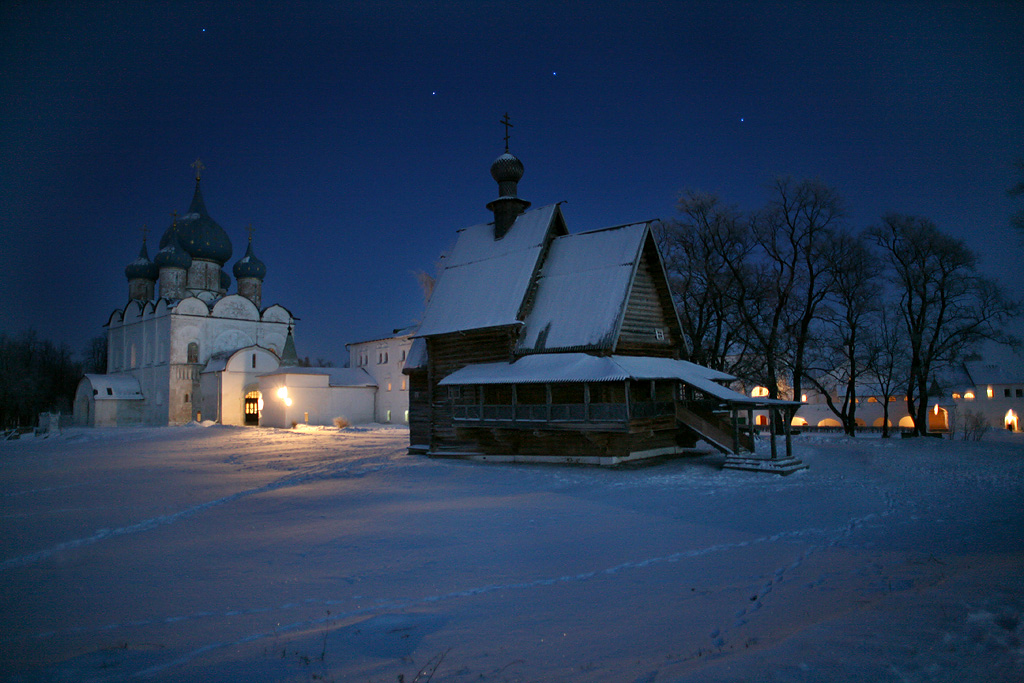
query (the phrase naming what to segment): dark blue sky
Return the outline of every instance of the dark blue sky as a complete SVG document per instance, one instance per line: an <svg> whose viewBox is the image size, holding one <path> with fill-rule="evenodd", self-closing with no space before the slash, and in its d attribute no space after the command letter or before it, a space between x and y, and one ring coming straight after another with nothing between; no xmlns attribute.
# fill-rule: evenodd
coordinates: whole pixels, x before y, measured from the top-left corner
<svg viewBox="0 0 1024 683"><path fill-rule="evenodd" d="M519 195L539 206L561 201L572 232L671 215L681 188L709 189L745 209L761 205L773 176L817 177L837 187L847 203L849 224L862 229L890 210L926 215L976 248L984 268L1020 297L1022 247L1008 228L1013 160L1024 156L1024 2L942 2L442 2L154 2L5 2L0 11L0 331L29 329L80 350L128 295L122 268L138 253L141 225L151 227L151 254L173 211L185 212L193 191L190 162L202 158L205 204L235 244L229 267L245 252L245 225L256 226L255 252L268 264L263 303L281 303L298 316L299 354L345 361L344 343L378 337L417 319L424 303L412 271L429 270L460 228L491 218L483 206L498 194L488 166L503 150L501 116L507 111L514 122L511 149L526 165Z"/></svg>

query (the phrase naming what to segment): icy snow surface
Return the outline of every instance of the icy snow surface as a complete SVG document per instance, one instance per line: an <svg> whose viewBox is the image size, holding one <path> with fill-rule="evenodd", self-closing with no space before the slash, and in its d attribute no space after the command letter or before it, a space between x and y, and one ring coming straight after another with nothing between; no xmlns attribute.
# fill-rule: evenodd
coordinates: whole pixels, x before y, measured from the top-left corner
<svg viewBox="0 0 1024 683"><path fill-rule="evenodd" d="M795 450L812 468L790 477L720 470L721 456L689 457L631 469L479 464L406 455L408 431L391 428L278 430L211 427L65 431L61 436L0 443L0 679L8 681L371 681L444 681L644 682L683 681L1024 681L1024 440L999 432L981 442L797 436Z"/></svg>

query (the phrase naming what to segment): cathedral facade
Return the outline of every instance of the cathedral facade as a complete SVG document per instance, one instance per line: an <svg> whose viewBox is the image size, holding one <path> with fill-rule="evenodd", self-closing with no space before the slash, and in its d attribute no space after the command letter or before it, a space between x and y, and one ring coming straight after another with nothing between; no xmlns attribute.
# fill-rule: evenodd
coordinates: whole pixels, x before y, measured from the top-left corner
<svg viewBox="0 0 1024 683"><path fill-rule="evenodd" d="M85 375L78 385L74 407L76 424L99 426L180 424L195 420L212 420L227 424L258 424L263 403L257 376L296 363L292 312L277 304L263 307L262 288L267 266L254 254L251 232L246 253L231 268L238 288L230 294L231 278L225 270L234 250L226 232L208 213L200 188L201 165L197 164L195 191L187 213L176 217L160 238L159 250L151 261L144 237L138 258L127 266L128 303L111 314L106 324L108 346L107 375Z"/></svg>

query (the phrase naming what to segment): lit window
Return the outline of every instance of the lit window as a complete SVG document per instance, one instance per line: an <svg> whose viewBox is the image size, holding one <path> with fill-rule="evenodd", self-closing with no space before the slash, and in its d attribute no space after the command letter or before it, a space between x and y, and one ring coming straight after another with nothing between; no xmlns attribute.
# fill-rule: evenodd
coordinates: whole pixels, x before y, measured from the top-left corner
<svg viewBox="0 0 1024 683"><path fill-rule="evenodd" d="M769 396L769 392L767 388L761 386L757 386L751 391L751 396L756 398L765 397Z"/></svg>
<svg viewBox="0 0 1024 683"><path fill-rule="evenodd" d="M993 386L989 385L986 390L987 397L991 399L994 395Z"/></svg>
<svg viewBox="0 0 1024 683"><path fill-rule="evenodd" d="M401 382L401 390L403 391L407 390L406 378L403 378Z"/></svg>
<svg viewBox="0 0 1024 683"><path fill-rule="evenodd" d="M970 401L974 400L975 398L975 394L971 391L966 391L964 394L964 399Z"/></svg>
<svg viewBox="0 0 1024 683"><path fill-rule="evenodd" d="M959 393L954 393L953 392L952 397L955 400L963 398L961 397L963 396Z"/></svg>
<svg viewBox="0 0 1024 683"><path fill-rule="evenodd" d="M386 414L386 422L390 423L392 418L392 411L387 409Z"/></svg>
<svg viewBox="0 0 1024 683"><path fill-rule="evenodd" d="M387 391L392 391L392 384L389 380L387 383Z"/></svg>
<svg viewBox="0 0 1024 683"><path fill-rule="evenodd" d="M878 403L877 398L876 398L872 396L868 398L868 403Z"/></svg>
<svg viewBox="0 0 1024 683"><path fill-rule="evenodd" d="M801 402L806 403L808 400L807 394L802 394L801 397Z"/></svg>

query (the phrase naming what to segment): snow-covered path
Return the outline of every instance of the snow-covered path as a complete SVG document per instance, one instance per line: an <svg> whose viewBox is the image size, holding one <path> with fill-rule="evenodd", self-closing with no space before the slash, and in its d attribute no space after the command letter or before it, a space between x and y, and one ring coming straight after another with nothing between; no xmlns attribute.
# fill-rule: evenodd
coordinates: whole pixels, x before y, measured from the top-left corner
<svg viewBox="0 0 1024 683"><path fill-rule="evenodd" d="M434 681L1024 681L1024 441L1000 433L981 443L799 437L796 451L812 468L787 478L721 470L719 456L696 457L622 470L437 461L405 454L406 430L283 430L187 427L183 428L72 431L62 437L0 444L0 654L3 680L316 680L392 682L435 670Z"/></svg>

